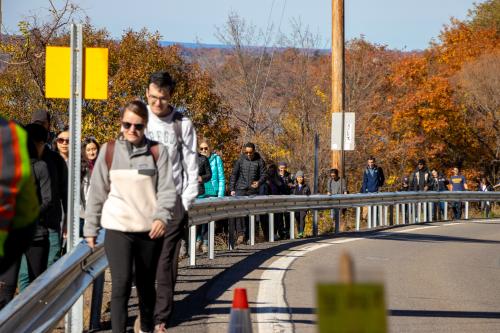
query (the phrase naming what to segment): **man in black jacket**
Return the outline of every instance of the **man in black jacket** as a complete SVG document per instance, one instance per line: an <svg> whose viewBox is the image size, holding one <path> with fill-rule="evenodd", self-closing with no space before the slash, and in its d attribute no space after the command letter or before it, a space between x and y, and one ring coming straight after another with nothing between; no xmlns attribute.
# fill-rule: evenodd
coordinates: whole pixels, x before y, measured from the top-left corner
<svg viewBox="0 0 500 333"><path fill-rule="evenodd" d="M266 176L266 172L265 163L260 154L255 151L255 145L250 142L244 145L244 154L235 162L230 179L230 190L232 196L242 196L257 195L259 192L259 186L265 182ZM244 218L236 218L235 221L236 232L238 236L236 243L238 245L244 242L245 236L247 231L246 226L246 222Z"/></svg>
<svg viewBox="0 0 500 333"><path fill-rule="evenodd" d="M421 159L418 162L417 168L414 173L411 174L410 181L410 191L428 191L432 176L431 175L428 168L427 169L425 160Z"/></svg>

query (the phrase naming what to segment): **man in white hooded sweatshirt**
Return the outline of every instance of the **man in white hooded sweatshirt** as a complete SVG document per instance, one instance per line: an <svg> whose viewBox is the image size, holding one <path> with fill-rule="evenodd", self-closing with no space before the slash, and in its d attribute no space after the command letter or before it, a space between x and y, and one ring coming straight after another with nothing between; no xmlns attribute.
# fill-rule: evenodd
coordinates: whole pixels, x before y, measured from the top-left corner
<svg viewBox="0 0 500 333"><path fill-rule="evenodd" d="M155 310L155 332L166 332L167 325L173 311L173 297L177 274L177 263L184 232L188 222L188 212L198 194L198 173L196 132L190 119L184 116L171 105L170 101L175 88L175 82L168 72L155 72L150 77L146 93L148 103L149 119L146 133L147 137L163 144L167 147L173 167L173 176L177 194L177 205L172 222L167 229L157 271L157 292ZM182 248L185 252L185 244Z"/></svg>

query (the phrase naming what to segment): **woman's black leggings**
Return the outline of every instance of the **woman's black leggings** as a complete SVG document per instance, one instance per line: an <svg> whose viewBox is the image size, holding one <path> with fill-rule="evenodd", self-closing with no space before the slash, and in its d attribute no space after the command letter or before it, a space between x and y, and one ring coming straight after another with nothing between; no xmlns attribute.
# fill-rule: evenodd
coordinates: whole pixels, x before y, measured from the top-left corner
<svg viewBox="0 0 500 333"><path fill-rule="evenodd" d="M46 270L47 266L49 250L49 242L48 238L43 238L45 239L33 241L24 252L27 260L29 279L30 283L34 280ZM16 260L14 260L7 270L0 275L0 309L2 309L7 303L11 301L14 296L16 290L20 266L22 257L18 256Z"/></svg>
<svg viewBox="0 0 500 333"><path fill-rule="evenodd" d="M104 245L110 268L112 281L111 312L112 333L121 333L126 332L128 308L128 301L130 296L133 274L131 273L135 264L135 273L136 287L139 300L139 307L141 322L141 330L145 332L152 331L154 326L153 317L156 297L155 282L156 270L163 238L156 240L152 240L147 233L127 233L108 229L106 232Z"/></svg>
<svg viewBox="0 0 500 333"><path fill-rule="evenodd" d="M307 211L296 211L295 214L295 218L299 223L298 231L299 233L303 233L305 228L306 217L307 215Z"/></svg>

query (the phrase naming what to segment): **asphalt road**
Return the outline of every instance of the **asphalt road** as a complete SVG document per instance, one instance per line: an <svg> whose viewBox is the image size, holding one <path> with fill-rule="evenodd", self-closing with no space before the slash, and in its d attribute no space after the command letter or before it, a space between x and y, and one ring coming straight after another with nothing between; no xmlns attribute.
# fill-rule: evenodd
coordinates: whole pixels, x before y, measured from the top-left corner
<svg viewBox="0 0 500 333"><path fill-rule="evenodd" d="M274 244L265 243L255 247L243 247L237 251L218 255L214 261L201 260L196 268L185 267L180 270L179 283L176 293L175 327L170 328L168 332L226 332L233 291L237 286L247 288L252 315L254 332L316 332L315 299L315 283L319 274L336 279L340 254L345 250L353 257L358 279L384 281L389 328L390 332L500 332L500 220L487 222L483 220L454 223L436 223L399 227L381 231L345 234L338 237L326 237Z"/></svg>

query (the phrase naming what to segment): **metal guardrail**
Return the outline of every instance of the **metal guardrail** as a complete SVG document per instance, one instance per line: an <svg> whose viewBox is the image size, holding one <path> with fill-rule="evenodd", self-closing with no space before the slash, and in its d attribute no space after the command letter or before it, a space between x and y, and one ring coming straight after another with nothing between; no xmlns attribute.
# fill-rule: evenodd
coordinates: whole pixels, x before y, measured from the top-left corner
<svg viewBox="0 0 500 333"><path fill-rule="evenodd" d="M274 213L310 210L314 211L314 223L317 223L317 211L335 208L356 208L356 230L359 230L360 208L365 206L372 207L383 207L371 218L372 209L368 209L368 227L377 227L376 220L381 225L387 224L387 208L391 206L396 207L397 225L400 221L400 214L402 223L413 221L423 222L420 215L423 205L424 215L429 211L429 217L432 217L432 205L426 206L427 203L460 201L466 202L465 213L467 219L468 202L487 201L495 202L500 201L500 192L396 192L394 193L359 194L346 195L272 196L210 198L198 200L190 212L189 217L191 246L190 251L190 263L195 264L195 247L196 225L209 224L209 257L214 258L214 226L216 220L249 216L250 232L250 245L255 243L255 215L269 214L270 241L274 240L273 219ZM0 332L47 332L54 328L90 284L105 270L108 265L103 246L103 232L98 236L98 244L93 252L83 241L71 252L62 257L37 279L23 292L8 304L0 313ZM294 215L290 213L290 237L294 238ZM404 207L408 207L410 213L406 219Z"/></svg>
<svg viewBox="0 0 500 333"><path fill-rule="evenodd" d="M104 271L108 265L102 242L104 238L102 233L98 238L99 243L93 252L83 241L76 246L72 252L65 255L52 265L40 276L0 311L0 332L47 332L53 329L98 275Z"/></svg>

